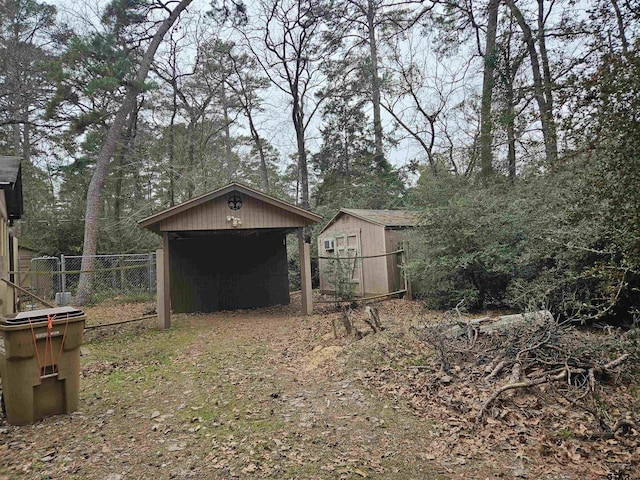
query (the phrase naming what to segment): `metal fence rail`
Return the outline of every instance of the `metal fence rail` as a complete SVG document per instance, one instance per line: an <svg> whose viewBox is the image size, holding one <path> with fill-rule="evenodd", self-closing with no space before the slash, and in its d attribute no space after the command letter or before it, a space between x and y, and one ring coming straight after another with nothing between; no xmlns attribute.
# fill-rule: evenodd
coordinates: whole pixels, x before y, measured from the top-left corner
<svg viewBox="0 0 640 480"><path fill-rule="evenodd" d="M94 256L94 268L88 272L91 276L90 287L90 299L97 303L110 298L120 298L136 300L152 299L156 291L156 263L155 252L145 254L132 254L98 255ZM28 265L21 265L16 277L20 279L20 286L47 300L52 300L61 305L69 302L75 296L81 272L82 256L70 256L63 255L59 257L43 257L33 258Z"/></svg>

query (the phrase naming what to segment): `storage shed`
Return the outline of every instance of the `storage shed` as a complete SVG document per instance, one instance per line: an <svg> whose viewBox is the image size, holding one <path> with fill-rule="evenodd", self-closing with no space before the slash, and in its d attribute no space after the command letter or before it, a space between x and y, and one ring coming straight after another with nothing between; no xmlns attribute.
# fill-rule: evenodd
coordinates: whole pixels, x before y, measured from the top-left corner
<svg viewBox="0 0 640 480"><path fill-rule="evenodd" d="M263 307L289 303L289 290L286 234L298 230L301 255L301 279L304 314L312 313L309 244L303 239L302 228L322 220L318 215L238 183L232 184L198 197L142 220L139 224L163 236L163 248L158 257L158 315L162 327L169 327L170 310L177 312L204 312Z"/></svg>
<svg viewBox="0 0 640 480"><path fill-rule="evenodd" d="M320 261L320 290L324 293L334 293L337 288L336 269L339 264L343 275L347 275L355 295L366 297L387 294L404 290L406 286L399 267L401 263L401 254L397 253L403 239L402 231L417 225L419 218L418 212L403 210L387 210L341 209L319 233L318 246ZM332 260L336 257L347 260Z"/></svg>

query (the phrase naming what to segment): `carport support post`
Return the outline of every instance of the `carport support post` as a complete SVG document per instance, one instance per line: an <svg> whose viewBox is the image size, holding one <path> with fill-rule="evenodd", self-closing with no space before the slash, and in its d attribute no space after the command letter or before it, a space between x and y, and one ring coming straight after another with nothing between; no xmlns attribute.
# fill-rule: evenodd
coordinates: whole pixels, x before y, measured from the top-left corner
<svg viewBox="0 0 640 480"><path fill-rule="evenodd" d="M310 247L310 238L305 238L304 229L299 227L298 231L300 264L300 278L302 302L302 313L305 315L311 315L313 311L312 289L311 274Z"/></svg>
<svg viewBox="0 0 640 480"><path fill-rule="evenodd" d="M156 254L157 292L157 307L158 325L160 329L169 329L171 325L170 296L169 251L168 232L163 232L163 249L157 249Z"/></svg>

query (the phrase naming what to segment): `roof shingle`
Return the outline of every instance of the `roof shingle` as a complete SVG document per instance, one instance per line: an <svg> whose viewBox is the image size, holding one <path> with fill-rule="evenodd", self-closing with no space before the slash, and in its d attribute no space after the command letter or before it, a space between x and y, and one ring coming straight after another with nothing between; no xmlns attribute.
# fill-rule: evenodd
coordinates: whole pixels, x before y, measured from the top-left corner
<svg viewBox="0 0 640 480"><path fill-rule="evenodd" d="M343 208L323 227L320 233L326 229L338 219L342 215L347 214L360 219L379 225L386 227L410 227L417 226L420 220L420 212L408 210L387 210L365 209L353 209Z"/></svg>

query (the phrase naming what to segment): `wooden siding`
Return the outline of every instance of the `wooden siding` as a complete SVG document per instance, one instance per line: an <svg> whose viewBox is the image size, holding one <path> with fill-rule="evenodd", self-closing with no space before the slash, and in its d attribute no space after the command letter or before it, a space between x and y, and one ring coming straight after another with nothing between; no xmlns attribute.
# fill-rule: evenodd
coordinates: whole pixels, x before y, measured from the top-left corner
<svg viewBox="0 0 640 480"><path fill-rule="evenodd" d="M30 278L29 271L30 273L31 260L39 255L37 253L29 249L22 248L18 248L18 256L17 267L14 269L18 272L15 277L18 285L26 288L30 288L29 280Z"/></svg>
<svg viewBox="0 0 640 480"><path fill-rule="evenodd" d="M174 312L208 312L246 308L255 308L289 303L289 287L285 235L281 233L268 233L256 235L242 235L237 232L203 238L169 240L170 260L171 304Z"/></svg>
<svg viewBox="0 0 640 480"><path fill-rule="evenodd" d="M5 190L0 190L0 218L6 222L8 219L7 207L6 202L6 195Z"/></svg>
<svg viewBox="0 0 640 480"><path fill-rule="evenodd" d="M237 192L232 193L194 207L160 221L160 231L193 231L254 229L265 228L293 228L307 225L314 222L304 220L301 216L245 194ZM239 210L231 210L227 204L227 200L230 195L236 195L242 198L243 204ZM226 220L230 216L241 219L242 224L234 227L231 221Z"/></svg>
<svg viewBox="0 0 640 480"><path fill-rule="evenodd" d="M5 190L0 190L0 276L9 280L9 268L10 264L9 257L9 243L8 221ZM0 282L0 314L3 315L13 313L14 309L13 300L13 291L5 282Z"/></svg>
<svg viewBox="0 0 640 480"><path fill-rule="evenodd" d="M379 255L386 253L385 231L384 227L347 215L343 215L323 231L319 238L319 256L330 256L330 252L326 252L323 247L324 239L334 239L345 234L359 232L360 249L359 256L363 257ZM387 270L387 260L384 256L376 258L363 258L362 263L362 283L361 287L365 296L388 293L389 284ZM331 287L321 273L320 285L321 291L330 292ZM321 271L327 261L321 261Z"/></svg>

